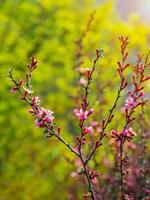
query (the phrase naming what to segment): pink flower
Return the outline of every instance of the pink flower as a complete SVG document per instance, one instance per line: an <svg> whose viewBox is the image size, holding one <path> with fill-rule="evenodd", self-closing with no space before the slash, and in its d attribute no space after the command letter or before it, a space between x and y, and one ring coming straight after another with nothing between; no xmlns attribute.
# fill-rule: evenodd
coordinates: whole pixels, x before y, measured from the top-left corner
<svg viewBox="0 0 150 200"><path fill-rule="evenodd" d="M126 137L128 141L132 140L132 138L137 134L132 130L131 126L130 128L124 130L120 133L125 137Z"/></svg>
<svg viewBox="0 0 150 200"><path fill-rule="evenodd" d="M82 77L81 79L80 77L80 85L85 86L87 85L87 80Z"/></svg>
<svg viewBox="0 0 150 200"><path fill-rule="evenodd" d="M38 109L38 113L36 114L36 118L35 122L37 126L42 127L43 127L45 123L49 125L53 123L54 118L53 113L55 113L51 111L43 108L42 107L39 111Z"/></svg>
<svg viewBox="0 0 150 200"><path fill-rule="evenodd" d="M82 118L83 120L87 119L88 115L87 117L88 112L86 110L84 113L83 109L74 109L73 113L75 113L73 114L81 120Z"/></svg>
<svg viewBox="0 0 150 200"><path fill-rule="evenodd" d="M90 111L85 111L82 109L74 109L73 112L75 116L79 118L79 119L83 121L87 119L87 117L93 113L95 111L92 109L88 110Z"/></svg>
<svg viewBox="0 0 150 200"><path fill-rule="evenodd" d="M121 134L125 136L129 135L128 134L128 129L123 130L121 133Z"/></svg>
<svg viewBox="0 0 150 200"><path fill-rule="evenodd" d="M32 100L32 106L34 107L38 107L40 102L40 98L37 96L35 97L33 97Z"/></svg>
<svg viewBox="0 0 150 200"><path fill-rule="evenodd" d="M18 90L18 88L17 87L13 87L10 91L10 92L15 94Z"/></svg>
<svg viewBox="0 0 150 200"><path fill-rule="evenodd" d="M96 121L92 121L91 124L91 125L93 128L97 128L99 125L100 124Z"/></svg>
<svg viewBox="0 0 150 200"><path fill-rule="evenodd" d="M44 127L44 125L43 121L38 120L40 119L35 119L35 123L38 127L42 128L40 127Z"/></svg>
<svg viewBox="0 0 150 200"><path fill-rule="evenodd" d="M43 121L44 121L48 124L53 122L54 119L53 112L49 110L46 110L46 114L44 118L43 117Z"/></svg>
<svg viewBox="0 0 150 200"><path fill-rule="evenodd" d="M123 139L125 141L126 140L131 141L136 134L132 129L131 127L129 128L128 128L119 132L115 130L112 130L111 133L112 138L115 138L116 140L117 141Z"/></svg>
<svg viewBox="0 0 150 200"><path fill-rule="evenodd" d="M87 127L84 127L82 131L82 133L83 135L88 134L92 134L93 132L93 130L91 126Z"/></svg>
<svg viewBox="0 0 150 200"><path fill-rule="evenodd" d="M131 109L134 108L137 104L137 103L133 97L128 97L128 98L125 102L125 106L123 106L127 109Z"/></svg>

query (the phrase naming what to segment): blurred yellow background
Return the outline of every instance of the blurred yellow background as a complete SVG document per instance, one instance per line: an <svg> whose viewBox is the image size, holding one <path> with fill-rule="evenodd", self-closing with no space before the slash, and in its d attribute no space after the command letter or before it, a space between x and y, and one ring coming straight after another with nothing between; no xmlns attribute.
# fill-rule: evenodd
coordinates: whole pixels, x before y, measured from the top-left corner
<svg viewBox="0 0 150 200"><path fill-rule="evenodd" d="M72 143L73 137L78 134L77 124L72 115L72 109L74 108L73 97L77 92L77 82L78 76L75 70L77 46L75 41L81 37L91 13L96 9L95 17L91 25L90 30L83 41L83 60L88 68L91 63L91 59L95 53L95 49L100 48L104 49L104 58L99 62L95 79L101 87L113 79L116 68L116 63L120 58L118 36L122 34L129 37L130 42L129 51L131 62L136 61L135 53L140 52L147 53L150 46L150 17L146 8L150 6L150 1L139 1L139 4L134 1L121 1L71 0L0 0L0 107L0 200L70 200L81 199L84 188L79 185L76 178L73 178L70 174L75 170L75 166L70 164L73 159L72 154L66 150L63 146L54 139L47 140L41 130L35 127L32 116L28 115L28 106L10 92L12 84L7 76L8 70L10 67L14 69L14 73L17 78L23 78L25 74L25 68L31 56L34 55L39 62L39 66L33 76L32 82L34 93L40 96L44 107L49 108L55 112L55 122L61 127L63 135ZM91 96L95 109L101 111L100 120L104 117L114 97L116 90L117 78L111 89L107 87L103 94L99 94L95 92ZM104 147L101 152L102 158L109 152ZM106 102L99 107L98 101L102 99ZM116 120L120 119L120 115L117 115Z"/></svg>

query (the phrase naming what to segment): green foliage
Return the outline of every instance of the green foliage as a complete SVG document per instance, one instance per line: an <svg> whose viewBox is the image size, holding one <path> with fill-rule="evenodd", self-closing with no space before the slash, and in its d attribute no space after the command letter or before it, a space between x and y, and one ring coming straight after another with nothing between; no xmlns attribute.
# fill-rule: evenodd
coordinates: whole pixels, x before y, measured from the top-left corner
<svg viewBox="0 0 150 200"><path fill-rule="evenodd" d="M70 142L77 132L76 125L71 113L74 105L72 97L76 95L77 89L73 87L77 81L77 75L75 71L75 53L77 48L75 42L80 36L85 27L86 23L91 12L94 8L94 1L90 0L62 0L55 1L51 0L28 0L24 1L20 0L4 0L0 2L0 69L1 79L0 89L1 93L0 114L0 172L1 176L0 183L0 199L23 200L37 200L58 199L65 200L69 198L74 189L74 199L79 198L82 189L76 189L76 178L72 178L70 174L76 168L68 163L73 159L71 152L66 152L65 148L55 140L51 139L47 141L41 131L34 126L33 119L27 114L28 106L16 100L13 95L9 93L11 86L10 80L6 77L9 67L13 67L18 78L24 75L25 63L29 62L29 58L33 55L39 60L39 67L34 74L33 79L34 92L41 96L43 106L54 110L56 118L56 123L60 125L63 134ZM131 40L130 50L135 53L139 51L146 53L148 46L148 37L150 33L150 29L145 25L140 23L137 19L131 17L128 22L121 22L117 15L110 1L96 7L97 11L90 30L83 41L84 51L83 59L87 67L92 64L90 60L94 54L96 48L104 48L105 56L99 63L97 69L96 84L101 87L113 79L116 68L116 62L120 58L118 40L118 35L123 34L127 35ZM108 109L116 92L117 78L113 85L112 89L106 88L102 94L94 94L91 98L93 102L101 100L106 101L101 107L95 103L95 108L101 112L101 120L107 113L103 111ZM101 159L107 155L107 151L104 146ZM119 115L114 119L118 120L121 116ZM110 161L113 157L110 153Z"/></svg>

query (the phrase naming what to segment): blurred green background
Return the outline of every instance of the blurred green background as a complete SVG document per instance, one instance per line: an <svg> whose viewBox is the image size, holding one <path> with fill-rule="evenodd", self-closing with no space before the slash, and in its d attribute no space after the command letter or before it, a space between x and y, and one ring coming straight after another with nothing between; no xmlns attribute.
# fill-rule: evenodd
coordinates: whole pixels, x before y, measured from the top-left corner
<svg viewBox="0 0 150 200"><path fill-rule="evenodd" d="M41 130L34 126L33 118L28 113L28 106L19 100L16 95L11 94L10 91L12 84L6 76L9 68L12 67L17 78L24 77L26 64L33 54L37 59L40 65L33 75L32 82L34 93L41 97L42 106L49 108L55 112L55 122L61 127L63 135L71 142L76 134L78 134L77 124L72 115L72 110L74 106L73 96L77 95L77 82L78 76L75 70L75 66L77 62L76 53L78 48L75 41L80 38L92 11L96 9L95 18L91 25L90 30L83 41L83 60L88 68L91 64L91 58L94 56L96 48L104 48L105 55L101 62L99 62L95 79L98 86L102 87L107 83L113 79L116 68L116 63L120 58L118 36L122 34L128 36L130 41L129 49L131 62L136 61L135 54L140 51L146 53L149 47L150 39L150 29L148 25L140 20L138 16L134 14L130 14L125 21L120 19L115 1L75 0L59 0L55 1L51 0L0 0L0 103L0 200L64 200L68 199L70 200L81 199L82 191L85 189L79 185L76 178L70 176L71 172L75 170L75 166L68 163L74 159L73 155L69 152L58 142L54 139L47 140ZM118 79L110 88L106 88L103 93L94 92L91 98L95 103L93 106L101 113L100 120L106 115L109 107L114 97ZM104 102L99 108L99 100L104 100ZM108 153L103 147L103 157Z"/></svg>

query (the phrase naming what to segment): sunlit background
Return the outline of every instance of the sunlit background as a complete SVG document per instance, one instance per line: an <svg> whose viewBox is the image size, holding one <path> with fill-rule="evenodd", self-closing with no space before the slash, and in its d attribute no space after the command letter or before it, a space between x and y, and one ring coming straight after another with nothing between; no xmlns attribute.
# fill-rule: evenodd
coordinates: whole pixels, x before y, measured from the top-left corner
<svg viewBox="0 0 150 200"><path fill-rule="evenodd" d="M150 0L130 0L132 1L128 0L125 1L119 0L117 2L117 10L119 14L122 18L127 20L129 15L137 15L140 19L141 21L145 23L150 24L150 16L149 12L150 8Z"/></svg>

